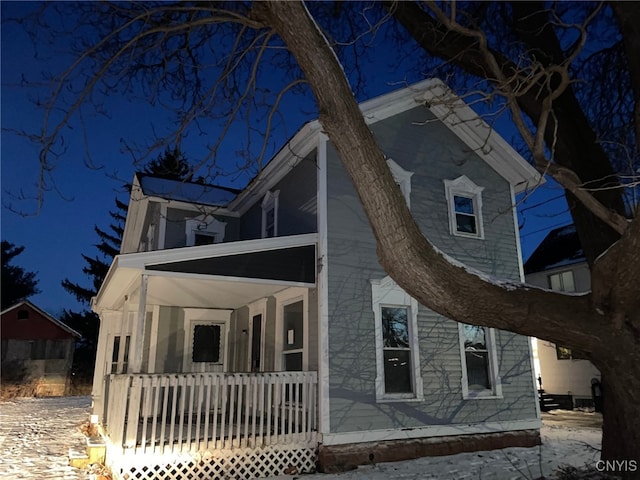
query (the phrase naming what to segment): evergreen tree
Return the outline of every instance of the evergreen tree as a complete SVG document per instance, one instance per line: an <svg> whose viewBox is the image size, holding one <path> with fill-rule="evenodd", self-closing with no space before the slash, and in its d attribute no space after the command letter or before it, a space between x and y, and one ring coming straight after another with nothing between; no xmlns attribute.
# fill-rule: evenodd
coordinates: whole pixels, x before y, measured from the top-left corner
<svg viewBox="0 0 640 480"><path fill-rule="evenodd" d="M38 280L35 278L36 272L26 272L24 268L10 264L14 258L22 253L25 247L21 246L18 247L6 240L2 240L1 245L1 260L2 264L1 271L1 309L3 310L35 294L40 293L40 291L37 287Z"/></svg>
<svg viewBox="0 0 640 480"><path fill-rule="evenodd" d="M95 256L82 255L85 265L82 271L90 280L88 285L65 279L61 283L65 290L76 298L78 302L86 305L87 309L79 312L65 310L60 318L63 322L83 335L83 339L77 344L74 360L74 372L78 381L85 382L90 380L93 372L99 329L99 318L90 308L91 298L96 295L102 283L115 256L119 254L126 218L128 204L116 198L115 202L116 208L109 212L112 222L107 229L102 229L95 225L94 230L100 241L93 246L99 251ZM190 165L183 154L177 147L167 149L143 169L143 173L169 179L190 181L192 177ZM129 184L126 191L130 190Z"/></svg>

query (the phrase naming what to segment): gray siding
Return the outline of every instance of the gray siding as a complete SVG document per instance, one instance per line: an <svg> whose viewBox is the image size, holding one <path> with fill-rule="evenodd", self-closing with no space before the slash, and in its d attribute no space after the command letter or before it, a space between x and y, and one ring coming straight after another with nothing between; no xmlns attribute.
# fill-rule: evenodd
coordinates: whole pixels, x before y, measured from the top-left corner
<svg viewBox="0 0 640 480"><path fill-rule="evenodd" d="M506 421L535 418L536 412L527 338L497 331L498 357L503 384L504 399L463 400L461 389L461 360L457 324L423 307L419 310L418 323L421 368L425 398L423 402L375 403L376 357L370 279L382 279L386 274L377 262L375 242L367 220L334 149L328 146L328 247L329 353L331 432L342 432L488 421ZM372 129L385 153L403 168L412 172L411 209L422 231L439 248L471 266L503 278L520 280L513 217L510 209L511 199L509 184L439 122L423 124L431 115L425 108L416 108L378 123ZM450 236L447 206L443 178L452 180L464 174L479 186L485 187L482 196L485 240Z"/></svg>
<svg viewBox="0 0 640 480"><path fill-rule="evenodd" d="M316 205L317 172L316 157L316 151L314 150L288 173L284 178L273 187L271 191L279 190L278 225L278 236L312 233L317 232ZM242 217L240 221L240 236L242 240L261 238L262 230L262 198L258 198L256 202Z"/></svg>
<svg viewBox="0 0 640 480"><path fill-rule="evenodd" d="M178 373L182 371L182 365L184 345L184 310L179 307L160 306L156 356L156 372L171 373Z"/></svg>
<svg viewBox="0 0 640 480"><path fill-rule="evenodd" d="M248 332L249 312L248 307L242 307L234 312L231 318L230 325L229 340L228 363L230 372L247 372L248 339L249 337Z"/></svg>
<svg viewBox="0 0 640 480"><path fill-rule="evenodd" d="M171 208L167 208L167 215L165 237L165 248L174 248L186 246L186 220L196 217L201 216L204 212ZM239 220L236 218L217 215L213 215L217 220L226 223L224 242L234 241L238 240L239 230Z"/></svg>

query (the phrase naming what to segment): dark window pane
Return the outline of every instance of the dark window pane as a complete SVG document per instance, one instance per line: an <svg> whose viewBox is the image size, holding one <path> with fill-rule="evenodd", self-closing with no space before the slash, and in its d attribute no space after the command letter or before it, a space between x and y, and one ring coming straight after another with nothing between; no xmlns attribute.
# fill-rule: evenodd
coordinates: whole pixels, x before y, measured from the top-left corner
<svg viewBox="0 0 640 480"><path fill-rule="evenodd" d="M489 375L488 352L484 351L484 352L479 351L467 350L465 354L466 355L467 373L468 384L469 390L484 390L491 389L491 384L489 379Z"/></svg>
<svg viewBox="0 0 640 480"><path fill-rule="evenodd" d="M464 345L466 350L487 350L486 344L486 340L485 335L486 331L485 327L463 324L463 329Z"/></svg>
<svg viewBox="0 0 640 480"><path fill-rule="evenodd" d="M31 342L31 360L41 360L46 358L46 340L36 340Z"/></svg>
<svg viewBox="0 0 640 480"><path fill-rule="evenodd" d="M261 343L262 334L261 330L262 326L262 315L255 315L252 320L252 334L251 357L251 371L256 372L260 371Z"/></svg>
<svg viewBox="0 0 640 480"><path fill-rule="evenodd" d="M18 311L17 318L19 320L24 319L28 319L29 317L29 311L27 310L22 309Z"/></svg>
<svg viewBox="0 0 640 480"><path fill-rule="evenodd" d="M384 350L384 365L385 393L412 393L411 376L410 350Z"/></svg>
<svg viewBox="0 0 640 480"><path fill-rule="evenodd" d="M283 350L295 350L303 348L303 301L299 301L294 303L284 306L284 329Z"/></svg>
<svg viewBox="0 0 640 480"><path fill-rule="evenodd" d="M284 354L285 371L303 371L303 362L302 364L303 356L301 352L296 353Z"/></svg>
<svg viewBox="0 0 640 480"><path fill-rule="evenodd" d="M193 362L201 362L216 363L220 361L220 348L221 330L219 325L196 325L194 328L193 351L192 358Z"/></svg>
<svg viewBox="0 0 640 480"><path fill-rule="evenodd" d="M382 307L383 346L394 348L409 348L408 318L407 317L408 313L407 308L401 307Z"/></svg>
<svg viewBox="0 0 640 480"><path fill-rule="evenodd" d="M459 196L454 196L454 207L456 213L464 213L474 215L473 202L472 198L465 197Z"/></svg>
<svg viewBox="0 0 640 480"><path fill-rule="evenodd" d="M266 212L265 217L265 237L271 237L275 236L275 209L271 208Z"/></svg>
<svg viewBox="0 0 640 480"><path fill-rule="evenodd" d="M215 242L215 238L213 235L209 235L196 233L195 236L194 242L195 246L206 245L214 244Z"/></svg>
<svg viewBox="0 0 640 480"><path fill-rule="evenodd" d="M476 220L474 216L463 214L456 214L456 219L457 231L464 233L477 234L476 227Z"/></svg>
<svg viewBox="0 0 640 480"><path fill-rule="evenodd" d="M557 345L556 344L556 349L557 359L560 360L567 360L572 358L572 352L570 348L565 347Z"/></svg>

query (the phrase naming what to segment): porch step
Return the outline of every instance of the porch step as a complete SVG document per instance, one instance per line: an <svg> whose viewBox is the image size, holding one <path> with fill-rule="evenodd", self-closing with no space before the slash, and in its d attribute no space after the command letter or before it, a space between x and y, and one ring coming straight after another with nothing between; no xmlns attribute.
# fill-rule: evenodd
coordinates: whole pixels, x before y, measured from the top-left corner
<svg viewBox="0 0 640 480"><path fill-rule="evenodd" d="M83 469L92 464L103 464L105 460L106 446L101 437L87 437L84 449L80 448L69 448L69 465L78 468Z"/></svg>

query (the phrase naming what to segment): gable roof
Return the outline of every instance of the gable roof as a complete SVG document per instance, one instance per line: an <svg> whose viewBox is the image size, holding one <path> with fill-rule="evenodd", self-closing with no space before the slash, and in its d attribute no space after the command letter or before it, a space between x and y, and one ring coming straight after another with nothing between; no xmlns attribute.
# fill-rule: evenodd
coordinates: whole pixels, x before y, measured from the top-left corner
<svg viewBox="0 0 640 480"><path fill-rule="evenodd" d="M26 300L14 304L13 306L7 308L0 313L2 316L11 311L17 309L21 307L27 306L39 313L40 315L68 333L78 338L82 338L81 334L57 319L52 316L48 313L36 306L32 303Z"/></svg>
<svg viewBox="0 0 640 480"><path fill-rule="evenodd" d="M571 224L566 226L557 228L550 232L531 255L524 266L525 275L585 261L585 256L574 225Z"/></svg>
<svg viewBox="0 0 640 480"><path fill-rule="evenodd" d="M402 89L397 90L361 103L360 108L367 124L372 124L421 105L425 106L428 110L492 168L512 185L516 194L545 182L542 175L519 154L493 129L486 124L477 113L455 94L440 79L428 79ZM303 159L319 144L322 127L317 119L303 125L298 131L277 153L228 207L233 210L238 210L241 214L249 208Z"/></svg>

